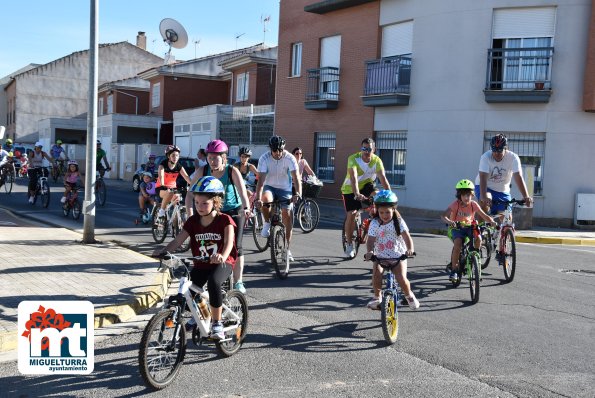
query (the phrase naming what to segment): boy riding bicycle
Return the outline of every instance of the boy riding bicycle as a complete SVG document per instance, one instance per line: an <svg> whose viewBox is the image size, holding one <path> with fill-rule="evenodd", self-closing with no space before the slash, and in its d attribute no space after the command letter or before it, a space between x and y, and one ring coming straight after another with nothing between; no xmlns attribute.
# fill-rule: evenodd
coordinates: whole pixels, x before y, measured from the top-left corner
<svg viewBox="0 0 595 398"><path fill-rule="evenodd" d="M456 282L460 276L458 273L459 269L459 258L464 239L467 237L473 240L475 249L478 250L481 245L481 237L479 233L474 234L474 229L476 228L473 224L476 212L485 221L489 223L495 223L495 221L481 209L480 205L472 199L475 186L470 180L464 179L458 182L455 187L456 191L456 200L450 204L441 217L442 220L449 225L448 235L453 241L453 247L451 255L451 264L452 268L449 277L449 281Z"/></svg>
<svg viewBox="0 0 595 398"><path fill-rule="evenodd" d="M378 214L370 223L367 242L367 253L363 256L368 261L374 254L379 259L396 259L405 254L409 256L413 255L414 245L407 226L397 209L398 198L391 190L381 190L375 195L374 200ZM402 260L393 264L388 271L393 272L411 309L419 309L419 303L411 289L407 274L407 260ZM374 310L380 310L383 268L376 261L373 266L372 282L374 295L367 307Z"/></svg>
<svg viewBox="0 0 595 398"><path fill-rule="evenodd" d="M211 308L211 316L212 322L211 339L220 340L225 338L221 321L223 297L221 286L229 278L236 263L237 253L235 242L236 225L231 217L220 212L224 193L224 186L217 178L210 176L201 178L190 190L193 194L194 203L197 212L184 223L182 232L163 249L154 250L153 256L160 256L177 248L189 237L192 256L209 256L211 260L207 262L194 260L194 266L190 275L192 281L199 286L203 286L206 282ZM196 325L189 321L186 326L191 328Z"/></svg>

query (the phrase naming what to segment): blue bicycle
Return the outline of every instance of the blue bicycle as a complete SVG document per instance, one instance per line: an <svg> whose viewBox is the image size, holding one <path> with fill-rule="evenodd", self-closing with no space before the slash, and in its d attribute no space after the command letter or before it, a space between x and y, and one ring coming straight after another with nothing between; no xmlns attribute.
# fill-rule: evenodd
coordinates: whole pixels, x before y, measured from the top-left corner
<svg viewBox="0 0 595 398"><path fill-rule="evenodd" d="M399 326L398 317L398 303L406 300L404 296L401 292L392 270L394 267L398 266L401 261L412 257L417 254L413 252L413 256L408 256L405 254L398 258L390 259L379 259L374 255L370 258L385 270L389 270L386 273L385 286L381 294L382 299L381 306L381 317L383 334L385 339L388 344L394 344L398 337L398 330Z"/></svg>

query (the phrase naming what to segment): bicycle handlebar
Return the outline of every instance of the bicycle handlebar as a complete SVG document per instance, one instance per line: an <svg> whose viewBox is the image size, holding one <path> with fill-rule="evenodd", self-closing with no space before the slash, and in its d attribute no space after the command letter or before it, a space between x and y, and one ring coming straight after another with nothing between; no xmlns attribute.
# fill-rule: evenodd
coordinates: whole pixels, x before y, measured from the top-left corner
<svg viewBox="0 0 595 398"><path fill-rule="evenodd" d="M408 259L411 259L415 257L417 253L413 252L411 256L409 256L406 254L404 254L397 258L379 258L375 255L372 255L370 259L368 260L363 260L366 261L400 261Z"/></svg>
<svg viewBox="0 0 595 398"><path fill-rule="evenodd" d="M492 203L497 204L513 204L524 205L526 201L525 200L525 199L518 200L514 198L510 199L512 200L500 200L494 199L493 198Z"/></svg>

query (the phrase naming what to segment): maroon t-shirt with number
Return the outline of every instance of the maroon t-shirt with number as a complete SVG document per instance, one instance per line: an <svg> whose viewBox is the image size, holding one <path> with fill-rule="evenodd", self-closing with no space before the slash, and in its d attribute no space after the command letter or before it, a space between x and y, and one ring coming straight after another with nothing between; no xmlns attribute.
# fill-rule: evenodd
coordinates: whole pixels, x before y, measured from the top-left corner
<svg viewBox="0 0 595 398"><path fill-rule="evenodd" d="M215 253L222 253L224 245L224 232L227 225L232 225L234 229L234 234L237 233L237 226L231 217L225 214L218 214L210 225L205 227L200 224L200 215L196 214L187 220L183 228L190 234L190 246L193 256L210 256ZM237 257L237 250L235 242L235 238L232 239L233 247L226 261L234 267ZM207 269L214 268L218 265L205 262L194 261L196 268Z"/></svg>

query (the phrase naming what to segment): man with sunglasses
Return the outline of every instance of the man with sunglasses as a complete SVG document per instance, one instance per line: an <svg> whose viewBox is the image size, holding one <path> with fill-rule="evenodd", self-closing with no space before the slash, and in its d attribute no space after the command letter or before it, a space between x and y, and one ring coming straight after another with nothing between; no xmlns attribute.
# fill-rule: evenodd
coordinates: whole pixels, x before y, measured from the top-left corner
<svg viewBox="0 0 595 398"><path fill-rule="evenodd" d="M492 200L511 200L510 192L511 182L513 178L521 194L525 200L525 205L530 207L534 200L529 196L527 188L521 172L521 164L519 156L507 148L507 137L502 134L498 134L492 137L490 144L492 149L483 154L480 159L479 170L475 183L475 193L481 205L484 210L489 209L489 214L495 215L506 210L506 204L496 203L492 203ZM491 194L491 200L488 194Z"/></svg>
<svg viewBox="0 0 595 398"><path fill-rule="evenodd" d="M270 152L264 153L260 158L258 164L258 181L255 194L256 198L255 205L261 207L263 202L270 202L274 199L285 200L293 199L288 203L286 202L281 204L282 216L282 221L285 226L287 243L289 248L291 239L293 226L292 217L293 204L301 197L302 187L301 181L299 177L298 166L296 159L292 154L284 149L286 143L284 138L275 135L270 138L269 143ZM261 233L264 238L270 236L270 208L266 207L262 207L262 212L265 219ZM287 258L293 262L291 251L287 249ZM292 183L295 189L296 195L292 195Z"/></svg>
<svg viewBox="0 0 595 398"><path fill-rule="evenodd" d="M347 166L347 174L341 188L346 214L345 230L347 239L345 252L345 256L352 259L355 255L355 251L351 240L355 226L355 220L358 210L362 208L362 200L368 199L375 191L375 180L379 180L384 189L390 190L390 185L386 177L382 160L378 156L374 154L375 148L375 141L371 138L365 138L361 144L360 152L354 154L349 156Z"/></svg>

